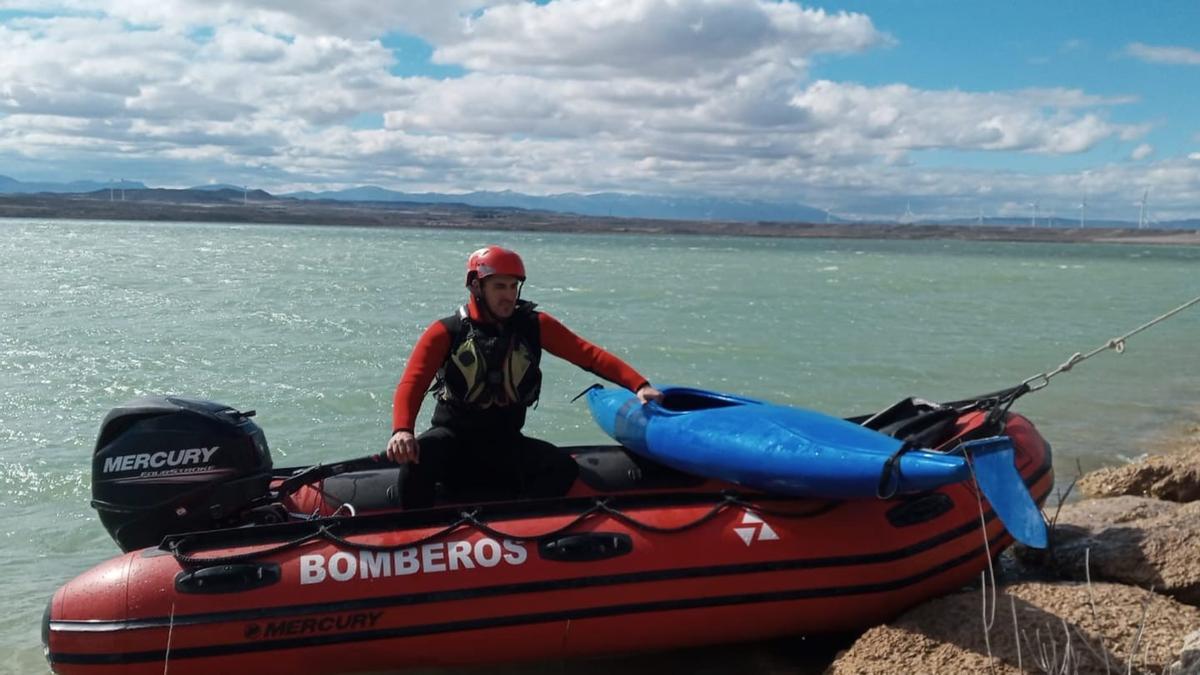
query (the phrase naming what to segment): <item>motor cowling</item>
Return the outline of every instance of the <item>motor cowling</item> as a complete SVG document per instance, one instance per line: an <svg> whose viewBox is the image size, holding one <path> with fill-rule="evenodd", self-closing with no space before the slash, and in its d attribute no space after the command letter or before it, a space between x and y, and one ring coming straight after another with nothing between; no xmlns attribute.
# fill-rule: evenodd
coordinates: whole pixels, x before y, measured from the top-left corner
<svg viewBox="0 0 1200 675"><path fill-rule="evenodd" d="M239 513L268 496L273 465L263 430L251 419L253 411L243 412L216 402L176 397L150 397L133 400L110 411L103 421L94 452L92 470L92 504L108 532L124 551L157 545L165 535L215 528L237 523Z"/></svg>

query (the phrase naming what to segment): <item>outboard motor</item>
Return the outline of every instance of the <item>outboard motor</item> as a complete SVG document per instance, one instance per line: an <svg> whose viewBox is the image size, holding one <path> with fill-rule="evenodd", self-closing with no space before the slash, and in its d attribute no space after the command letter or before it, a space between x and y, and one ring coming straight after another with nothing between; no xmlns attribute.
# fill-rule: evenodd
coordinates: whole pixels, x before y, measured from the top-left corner
<svg viewBox="0 0 1200 675"><path fill-rule="evenodd" d="M272 472L272 463L264 433L250 418L254 411L243 412L215 402L173 397L149 397L134 400L110 411L103 422L95 448L92 471L92 504L109 533L124 551L160 544L164 535L215 528L238 523L244 510L268 496Z"/></svg>

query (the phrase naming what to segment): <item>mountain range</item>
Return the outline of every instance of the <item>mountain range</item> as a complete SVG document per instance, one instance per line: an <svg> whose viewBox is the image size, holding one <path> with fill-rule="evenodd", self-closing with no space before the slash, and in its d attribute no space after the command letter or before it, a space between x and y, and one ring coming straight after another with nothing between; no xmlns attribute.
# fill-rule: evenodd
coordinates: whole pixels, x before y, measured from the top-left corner
<svg viewBox="0 0 1200 675"><path fill-rule="evenodd" d="M831 216L824 211L804 204L708 197L672 197L608 192L591 194L567 193L539 196L510 191L479 191L461 194L399 192L375 186L364 186L334 191L307 191L273 195L262 190L229 184L211 184L182 189L150 188L141 182L124 180L106 182L76 181L66 183L24 182L0 174L0 194L97 194L101 198L174 203L240 203L248 200L258 203L286 200L389 206L405 203L465 206L488 209L516 209L599 217L756 223L760 222L849 224L855 222ZM874 221L919 225L975 225L975 218L921 218L910 223L883 219ZM1030 224L1027 217L988 217L980 224L988 226L1024 226ZM1156 228L1200 229L1200 218L1153 223ZM1108 219L1088 219L1088 227L1132 227L1134 222ZM1071 218L1043 218L1039 224L1044 227L1071 228L1078 224Z"/></svg>
<svg viewBox="0 0 1200 675"><path fill-rule="evenodd" d="M86 193L110 189L147 189L146 185L140 182L121 179L107 182L87 181L74 181L66 183L48 182L23 182L0 174L0 194L64 193Z"/></svg>
<svg viewBox="0 0 1200 675"><path fill-rule="evenodd" d="M511 191L490 192L480 191L462 194L400 192L373 186L364 186L344 190L317 192L300 192L272 195L259 190L250 190L251 198L278 198L346 202L388 203L403 202L434 204L458 204L488 208L513 208L601 216L687 220L809 222L827 222L826 212L806 205L747 200L708 198L687 198L610 193L585 194L569 193L543 196L529 195ZM145 184L132 181L75 181L67 183L25 182L0 175L0 194L67 193L85 194L105 190L148 190ZM242 192L243 187L229 184L212 184L188 188L185 192Z"/></svg>
<svg viewBox="0 0 1200 675"><path fill-rule="evenodd" d="M509 207L596 216L689 220L805 222L826 222L827 214L822 210L799 203L785 203L751 200L692 197L671 197L607 192L591 194L567 193L539 196L509 191L479 191L461 194L398 192L374 186L364 186L345 190L318 192L299 192L280 195L287 198L361 202L455 203L479 207ZM834 222L844 222L831 217Z"/></svg>

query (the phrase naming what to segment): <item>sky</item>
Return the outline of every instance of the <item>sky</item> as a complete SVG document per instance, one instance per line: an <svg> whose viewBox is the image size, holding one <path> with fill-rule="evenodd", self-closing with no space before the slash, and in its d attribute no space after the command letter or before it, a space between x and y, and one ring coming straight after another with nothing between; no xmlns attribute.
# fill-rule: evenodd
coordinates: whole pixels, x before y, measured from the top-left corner
<svg viewBox="0 0 1200 675"><path fill-rule="evenodd" d="M22 181L137 180L161 188L229 182L279 193L373 185L406 192L508 190L532 194L619 192L674 196L711 196L809 204L844 218L1019 216L1137 219L1143 194L1152 221L1200 217L1200 1L1084 1L838 0L802 3L772 0L339 0L0 0L0 173Z"/></svg>

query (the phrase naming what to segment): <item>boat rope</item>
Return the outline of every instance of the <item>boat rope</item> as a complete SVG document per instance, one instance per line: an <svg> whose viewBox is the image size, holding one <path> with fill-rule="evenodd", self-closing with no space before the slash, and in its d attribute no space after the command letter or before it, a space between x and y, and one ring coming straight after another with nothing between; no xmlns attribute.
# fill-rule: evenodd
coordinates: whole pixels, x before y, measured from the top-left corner
<svg viewBox="0 0 1200 675"><path fill-rule="evenodd" d="M272 547L229 556L201 557L189 555L184 551L192 538L186 536L170 540L166 547L182 566L191 567L237 564L259 559L293 549L311 541L323 539L343 548L375 552L389 552L422 545L439 540L460 529L469 526L490 537L518 541L535 541L553 538L573 530L590 517L599 514L604 514L635 529L656 534L673 534L687 531L706 523L728 508L737 507L752 513L790 519L811 518L829 512L841 502L831 500L823 502L810 510L798 511L766 508L745 500L735 494L725 493L707 512L688 522L676 526L664 527L642 521L610 505L608 498L598 498L587 508L566 524L548 531L535 534L521 534L505 532L480 519L480 509L460 512L458 519L443 528L421 538L400 544L376 545L351 540L333 532L342 521L321 524L317 530Z"/></svg>
<svg viewBox="0 0 1200 675"><path fill-rule="evenodd" d="M1111 339L1102 345L1085 354L1077 352L1053 370L1041 373L1028 378L1022 382L1023 394L1039 390L1048 385L1051 378L1059 374L1070 371L1074 366L1098 354L1108 350L1113 350L1119 354L1124 352L1127 340L1141 332L1168 319L1193 306L1200 303L1200 295L1189 301L1161 315L1125 334Z"/></svg>
<svg viewBox="0 0 1200 675"><path fill-rule="evenodd" d="M985 642L995 621L996 595L996 580L990 541L987 532L987 519L983 505L983 491L978 479L973 461L968 460L967 464L970 474L978 509L980 528L983 540L983 548L988 564L987 571L981 570L981 589L983 600L982 608ZM991 603L988 602L989 578L991 591ZM990 641L988 647L990 654Z"/></svg>
<svg viewBox="0 0 1200 675"><path fill-rule="evenodd" d="M170 655L173 633L175 613L175 603L172 602L170 611L167 638L163 664L164 664L163 675L168 675L168 671L170 660Z"/></svg>
<svg viewBox="0 0 1200 675"><path fill-rule="evenodd" d="M374 545L354 541L328 532L324 538L342 547L375 552L387 552L405 548L416 547L441 539L463 527L470 526L485 534L497 539L526 540L553 537L570 530L598 511L601 500L597 500L591 507L582 512L566 524L547 532L531 536L514 535L497 530L478 518L479 509L460 512L459 519L442 529L419 539L396 545Z"/></svg>
<svg viewBox="0 0 1200 675"><path fill-rule="evenodd" d="M194 557L184 552L186 545L190 543L191 537L185 536L175 539L171 539L167 544L167 548L178 562L183 566L189 567L236 564L256 560L295 548L308 542L325 536L325 532L337 523L321 524L316 532L307 532L296 538L272 547L235 555L212 557Z"/></svg>

